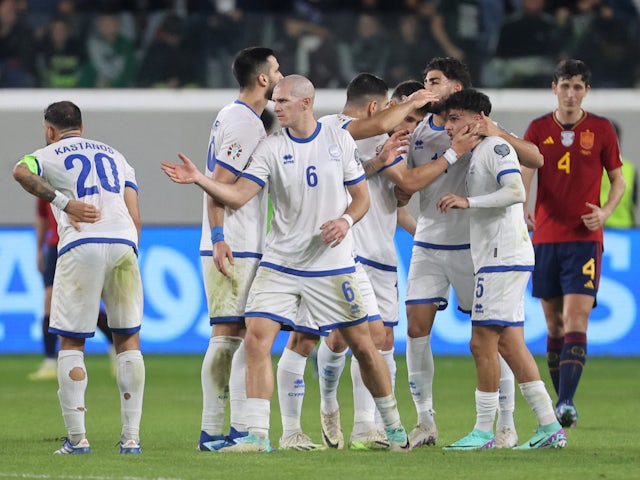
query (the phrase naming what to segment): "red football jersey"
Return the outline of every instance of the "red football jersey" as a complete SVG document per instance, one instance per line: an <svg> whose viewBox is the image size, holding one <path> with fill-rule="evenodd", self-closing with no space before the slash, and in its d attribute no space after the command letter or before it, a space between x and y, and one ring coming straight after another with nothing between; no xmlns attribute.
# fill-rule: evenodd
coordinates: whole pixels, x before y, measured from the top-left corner
<svg viewBox="0 0 640 480"><path fill-rule="evenodd" d="M37 202L37 213L39 217L46 219L47 225L47 230L45 236L45 243L49 246L56 246L59 240L57 229L57 223L53 214L50 203L38 197Z"/></svg>
<svg viewBox="0 0 640 480"><path fill-rule="evenodd" d="M544 166L538 170L538 180L535 210L535 221L536 227L533 234L533 243L555 243L577 241L603 241L603 230L591 231L585 227L580 216L591 211L585 202L600 206L600 193L603 168L607 171L622 167L617 137L610 121L606 118L585 112L584 116L572 128L567 130L558 122L553 112L531 121L524 138L537 145L544 158Z"/></svg>

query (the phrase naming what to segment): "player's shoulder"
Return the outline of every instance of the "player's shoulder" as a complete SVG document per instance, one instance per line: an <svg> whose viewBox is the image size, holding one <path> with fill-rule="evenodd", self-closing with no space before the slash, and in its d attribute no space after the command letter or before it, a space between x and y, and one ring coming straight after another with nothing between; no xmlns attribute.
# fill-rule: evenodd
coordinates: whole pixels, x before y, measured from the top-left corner
<svg viewBox="0 0 640 480"><path fill-rule="evenodd" d="M515 151L513 147L509 142L498 136L489 136L484 138L478 147L480 150L486 152L486 154L498 159L506 159L515 155Z"/></svg>
<svg viewBox="0 0 640 480"><path fill-rule="evenodd" d="M319 123L337 128L344 129L345 125L351 122L354 118L349 116L342 113L335 114L331 114L320 117L318 120Z"/></svg>
<svg viewBox="0 0 640 480"><path fill-rule="evenodd" d="M613 129L613 125L609 119L603 116L595 114L591 112L585 112L586 114L585 120L592 124L596 124L603 127Z"/></svg>

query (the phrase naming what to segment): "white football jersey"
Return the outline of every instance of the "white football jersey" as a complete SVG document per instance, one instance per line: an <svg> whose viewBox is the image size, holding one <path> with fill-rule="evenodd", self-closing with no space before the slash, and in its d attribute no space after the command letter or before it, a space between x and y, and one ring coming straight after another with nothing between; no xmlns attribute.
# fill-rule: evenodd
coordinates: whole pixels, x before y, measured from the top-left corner
<svg viewBox="0 0 640 480"><path fill-rule="evenodd" d="M356 144L347 131L318 122L315 132L308 138L293 138L286 128L268 137L258 145L252 156L252 161L242 175L263 186L268 182L274 211L262 264L279 267L291 273L304 275L304 272L330 271L355 266L352 254L352 235L349 231L344 240L334 248L322 242L320 226L326 222L340 217L345 211L350 201L345 187L365 180L365 174L359 160Z"/></svg>
<svg viewBox="0 0 640 480"><path fill-rule="evenodd" d="M207 157L206 175L212 177L214 168L224 168L239 176L247 164L259 141L266 137L264 126L258 114L243 102L237 100L221 109L212 126ZM235 256L260 257L263 251L267 227L267 189L264 189L237 211L225 206L224 225L225 240ZM200 247L200 255L211 255L212 250L211 233L207 207L207 193L204 192L202 228Z"/></svg>
<svg viewBox="0 0 640 480"><path fill-rule="evenodd" d="M394 238L397 221L397 201L393 192L394 184L379 174L368 179L368 184L370 195L370 207L365 215L353 228L355 247L354 251L357 258L365 263L375 266L396 268L397 258L395 250ZM368 161L378 156L389 136L387 133L356 141L361 161ZM322 117L319 121L325 124L332 124L344 129L355 118L341 113Z"/></svg>
<svg viewBox="0 0 640 480"><path fill-rule="evenodd" d="M534 253L524 217L523 203L518 203L505 208L470 208L470 223L471 251L475 272L485 271L531 270L534 263ZM467 175L468 196L473 197L490 194L501 188L500 180L503 175L516 173L520 174L520 165L514 148L504 140L498 137L486 137L473 151Z"/></svg>
<svg viewBox="0 0 640 480"><path fill-rule="evenodd" d="M436 207L437 202L444 194L451 193L466 197L465 178L470 155L466 153L452 166L426 187L420 190L420 209L414 241L423 246L443 247L469 246L469 211L462 209L454 209L443 215ZM411 136L411 142L407 157L407 165L411 168L425 164L438 159L451 145L450 139L444 128L433 125L433 117L430 115L418 125Z"/></svg>
<svg viewBox="0 0 640 480"><path fill-rule="evenodd" d="M64 138L57 142L36 151L30 155L37 162L39 174L54 187L69 198L79 200L97 207L101 213L101 219L94 223L82 223L82 228L79 232L70 224L67 214L52 205L52 210L58 224L59 241L58 246L58 255L62 254L71 247L84 243L127 243L137 250L138 238L137 230L124 201L125 186L138 189L134 170L122 154L110 146L99 141L74 136Z"/></svg>

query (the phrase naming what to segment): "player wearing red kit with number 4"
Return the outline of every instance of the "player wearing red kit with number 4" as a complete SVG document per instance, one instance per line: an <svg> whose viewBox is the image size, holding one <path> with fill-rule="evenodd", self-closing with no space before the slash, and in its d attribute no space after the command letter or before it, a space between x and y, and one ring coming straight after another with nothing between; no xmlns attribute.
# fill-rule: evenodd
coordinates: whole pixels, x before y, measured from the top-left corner
<svg viewBox="0 0 640 480"><path fill-rule="evenodd" d="M609 120L584 111L580 106L590 89L590 71L584 63L578 60L566 60L559 64L553 78L552 89L558 100L558 109L532 121L525 135L525 139L537 145L544 157L544 166L538 169L538 183L534 217L528 216L529 225L534 228L535 268L533 275L533 296L541 299L548 329L547 356L550 374L557 394L556 415L563 427L576 426L577 415L573 400L586 359L587 349L586 334L589 314L594 305L599 282L603 244L603 225L620 200L625 188L617 138L613 127ZM599 194L603 170L607 171L612 187L606 202L601 206ZM533 173L529 171L524 175L527 186Z"/></svg>

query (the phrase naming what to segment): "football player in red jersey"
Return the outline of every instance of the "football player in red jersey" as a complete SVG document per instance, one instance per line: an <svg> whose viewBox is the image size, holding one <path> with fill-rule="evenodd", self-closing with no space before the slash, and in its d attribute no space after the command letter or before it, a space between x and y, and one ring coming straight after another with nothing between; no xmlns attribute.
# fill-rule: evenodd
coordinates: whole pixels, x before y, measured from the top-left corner
<svg viewBox="0 0 640 480"><path fill-rule="evenodd" d="M544 157L544 166L537 170L538 176L535 215L527 214L528 223L533 230L533 242L535 250L535 269L533 275L533 296L540 298L547 323L547 357L550 374L557 394L556 414L563 427L576 426L577 415L573 400L586 359L588 317L596 302L603 246L603 225L621 199L625 188L617 136L609 120L583 110L582 103L590 89L590 69L580 60L570 59L559 63L552 80L552 89L557 98L557 109L532 121L525 135L525 139L537 145ZM601 206L599 192L604 168L611 182L611 189L605 203ZM523 169L524 185L529 185L534 172Z"/></svg>

